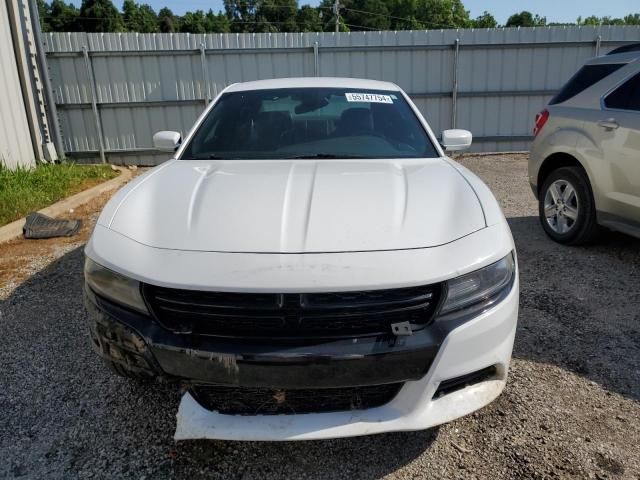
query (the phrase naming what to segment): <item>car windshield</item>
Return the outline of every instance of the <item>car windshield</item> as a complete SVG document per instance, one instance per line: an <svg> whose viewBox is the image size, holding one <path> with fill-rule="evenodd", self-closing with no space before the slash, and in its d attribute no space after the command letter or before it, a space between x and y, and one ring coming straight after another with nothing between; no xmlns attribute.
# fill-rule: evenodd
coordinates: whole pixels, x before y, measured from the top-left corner
<svg viewBox="0 0 640 480"><path fill-rule="evenodd" d="M413 158L438 157L437 152L417 117L401 93L393 91L333 88L288 88L232 92L222 95L200 126L183 152L181 159L206 159L357 158Z"/></svg>

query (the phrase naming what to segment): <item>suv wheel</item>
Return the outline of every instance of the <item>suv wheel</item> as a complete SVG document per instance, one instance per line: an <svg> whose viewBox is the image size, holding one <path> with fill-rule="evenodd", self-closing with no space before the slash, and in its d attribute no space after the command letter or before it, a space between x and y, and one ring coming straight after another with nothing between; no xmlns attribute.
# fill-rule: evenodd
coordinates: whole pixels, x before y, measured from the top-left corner
<svg viewBox="0 0 640 480"><path fill-rule="evenodd" d="M562 167L552 172L544 181L539 196L539 217L544 230L556 242L569 245L576 245L588 243L594 240L599 232L599 227L596 221L596 211L590 184L584 171L577 167Z"/></svg>

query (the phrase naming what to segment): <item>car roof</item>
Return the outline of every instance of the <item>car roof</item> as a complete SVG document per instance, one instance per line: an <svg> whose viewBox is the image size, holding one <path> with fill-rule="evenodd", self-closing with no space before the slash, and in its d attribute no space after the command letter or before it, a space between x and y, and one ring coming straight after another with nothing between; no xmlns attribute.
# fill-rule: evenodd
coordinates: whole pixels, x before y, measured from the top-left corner
<svg viewBox="0 0 640 480"><path fill-rule="evenodd" d="M640 58L640 51L627 51L629 52L617 53L612 53L602 56L592 58L585 63L585 65L595 65L612 64L629 63L636 60Z"/></svg>
<svg viewBox="0 0 640 480"><path fill-rule="evenodd" d="M400 91L400 87L390 82L342 77L295 77L291 78L279 78L238 83L231 85L226 91L231 92L287 88L341 88L371 90L377 90Z"/></svg>

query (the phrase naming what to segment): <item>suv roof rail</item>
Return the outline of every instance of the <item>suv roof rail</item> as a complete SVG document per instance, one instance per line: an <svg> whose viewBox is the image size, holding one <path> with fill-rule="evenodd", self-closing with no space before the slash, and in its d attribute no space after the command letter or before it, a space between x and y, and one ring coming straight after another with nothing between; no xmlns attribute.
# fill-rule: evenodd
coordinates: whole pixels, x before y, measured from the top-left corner
<svg viewBox="0 0 640 480"><path fill-rule="evenodd" d="M636 51L640 52L640 43L633 43L622 46L621 46L607 53L606 55L611 55L632 52L636 52Z"/></svg>

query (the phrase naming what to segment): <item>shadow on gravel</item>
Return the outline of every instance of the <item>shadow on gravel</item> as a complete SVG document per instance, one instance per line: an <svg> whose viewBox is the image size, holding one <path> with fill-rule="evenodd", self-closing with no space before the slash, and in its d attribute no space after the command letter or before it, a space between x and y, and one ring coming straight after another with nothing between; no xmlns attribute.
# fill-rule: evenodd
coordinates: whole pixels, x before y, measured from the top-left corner
<svg viewBox="0 0 640 480"><path fill-rule="evenodd" d="M382 434L369 436L330 440L295 442L263 442L189 441L180 442L176 449L176 470L180 471L181 467L209 465L217 465L239 471L239 478L301 478L310 476L316 478L339 478L378 479L392 473L413 461L429 449L438 436L438 428L426 431ZM252 459L251 464L232 466L236 459L248 459Z"/></svg>
<svg viewBox="0 0 640 480"><path fill-rule="evenodd" d="M640 298L640 240L612 232L605 232L597 244L580 247L567 247L555 243L544 234L537 217L509 218L519 257L521 295L519 322L514 351L514 357L552 364L574 372L602 385L608 390L636 399L640 399Z"/></svg>
<svg viewBox="0 0 640 480"><path fill-rule="evenodd" d="M174 442L175 416L181 395L178 386L158 384L141 384L114 376L91 350L82 300L82 249L78 248L65 255L25 282L0 304L0 366L0 406L11 415L0 414L0 477L63 478L92 476L114 478L218 476L222 478L285 478L318 477L374 479L384 476L411 462L431 446L438 434L438 429L421 432L385 434L366 437L322 441L273 443L205 441Z"/></svg>

